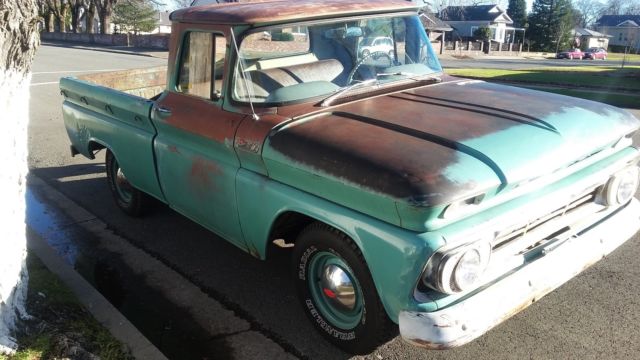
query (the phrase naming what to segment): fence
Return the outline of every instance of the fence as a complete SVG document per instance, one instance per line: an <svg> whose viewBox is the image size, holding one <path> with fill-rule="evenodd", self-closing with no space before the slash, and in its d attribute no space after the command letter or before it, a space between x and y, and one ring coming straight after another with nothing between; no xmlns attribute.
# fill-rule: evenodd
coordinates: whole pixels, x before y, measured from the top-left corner
<svg viewBox="0 0 640 360"><path fill-rule="evenodd" d="M168 50L169 44L169 34L136 35L122 34L97 34L75 33L41 32L41 39L48 40L71 42L103 45L112 46L130 46L144 48L163 50Z"/></svg>
<svg viewBox="0 0 640 360"><path fill-rule="evenodd" d="M490 55L519 55L522 51L522 44L490 42L472 41L447 41L442 52L441 53L453 55L480 55L482 52Z"/></svg>

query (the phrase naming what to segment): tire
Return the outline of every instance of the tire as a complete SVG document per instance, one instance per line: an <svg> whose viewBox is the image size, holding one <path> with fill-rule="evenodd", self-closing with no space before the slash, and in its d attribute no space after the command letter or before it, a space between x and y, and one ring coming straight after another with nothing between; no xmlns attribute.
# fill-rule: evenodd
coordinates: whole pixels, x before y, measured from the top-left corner
<svg viewBox="0 0 640 360"><path fill-rule="evenodd" d="M354 354L368 354L383 342L391 337L397 327L389 319L377 293L375 286L361 252L352 240L344 234L322 223L313 223L303 230L295 243L292 264L292 270L299 298L305 312L317 330L329 341L341 349ZM341 287L331 286L330 278L325 275L328 270L345 276L337 276L344 281ZM342 300L339 290L344 292Z"/></svg>
<svg viewBox="0 0 640 360"><path fill-rule="evenodd" d="M134 188L127 180L115 157L111 151L107 150L105 162L106 168L107 179L109 187L116 204L122 211L131 216L135 217L139 217L147 213L151 205L151 198L146 194L139 190Z"/></svg>
<svg viewBox="0 0 640 360"><path fill-rule="evenodd" d="M370 52L368 49L366 49L362 51L362 58L369 56Z"/></svg>

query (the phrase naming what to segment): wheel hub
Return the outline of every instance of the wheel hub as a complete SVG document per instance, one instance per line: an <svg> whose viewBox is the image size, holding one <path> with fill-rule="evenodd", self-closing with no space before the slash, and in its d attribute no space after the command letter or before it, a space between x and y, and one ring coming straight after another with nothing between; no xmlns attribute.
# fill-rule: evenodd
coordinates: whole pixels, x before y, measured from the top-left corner
<svg viewBox="0 0 640 360"><path fill-rule="evenodd" d="M349 311L354 309L356 304L356 296L354 286L352 280L346 272L338 266L330 263L329 265L325 266L321 279L321 284L323 292L331 305L339 309L347 310Z"/></svg>

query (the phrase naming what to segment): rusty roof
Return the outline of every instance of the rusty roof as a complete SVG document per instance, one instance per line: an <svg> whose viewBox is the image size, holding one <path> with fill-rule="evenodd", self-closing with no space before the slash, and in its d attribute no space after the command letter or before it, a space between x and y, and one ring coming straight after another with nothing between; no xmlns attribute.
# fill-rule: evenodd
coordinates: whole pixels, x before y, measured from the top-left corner
<svg viewBox="0 0 640 360"><path fill-rule="evenodd" d="M372 14L393 11L409 11L418 9L413 2L406 0L355 0L351 1L337 0L304 0L298 1L276 0L274 1L259 1L236 3L227 3L197 6L176 10L170 16L171 20L179 22L233 24L258 24L283 22L291 20L307 20L338 16Z"/></svg>

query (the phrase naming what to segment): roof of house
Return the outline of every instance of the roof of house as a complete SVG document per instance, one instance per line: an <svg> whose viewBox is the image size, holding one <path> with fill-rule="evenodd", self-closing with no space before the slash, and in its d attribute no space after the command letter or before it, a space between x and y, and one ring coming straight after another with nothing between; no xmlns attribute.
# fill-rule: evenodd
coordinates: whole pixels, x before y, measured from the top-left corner
<svg viewBox="0 0 640 360"><path fill-rule="evenodd" d="M437 17L435 13L422 12L419 17L421 22L425 29L429 30L442 31L451 31L454 29Z"/></svg>
<svg viewBox="0 0 640 360"><path fill-rule="evenodd" d="M504 16L507 19L506 23L513 23L512 19L507 15L506 11L501 9L498 5L494 4L490 5L460 6L449 6L442 10L440 14L440 18L445 21L496 21L500 16Z"/></svg>
<svg viewBox="0 0 640 360"><path fill-rule="evenodd" d="M573 30L573 34L578 36L599 37L612 37L609 35L603 34L599 32L593 30L582 28L574 28Z"/></svg>
<svg viewBox="0 0 640 360"><path fill-rule="evenodd" d="M609 26L613 27L618 26L625 22L627 22L624 26L640 26L640 15L602 15L599 20L595 23L600 26Z"/></svg>
<svg viewBox="0 0 640 360"><path fill-rule="evenodd" d="M197 6L176 10L170 15L171 20L182 22L230 24L258 24L284 22L290 20L304 20L317 19L335 16L347 16L382 13L393 11L417 11L417 5L412 2L404 0L352 0L348 1L338 0L302 0L296 1L277 0L273 1L256 1L248 3L243 2L237 3L226 3Z"/></svg>

